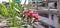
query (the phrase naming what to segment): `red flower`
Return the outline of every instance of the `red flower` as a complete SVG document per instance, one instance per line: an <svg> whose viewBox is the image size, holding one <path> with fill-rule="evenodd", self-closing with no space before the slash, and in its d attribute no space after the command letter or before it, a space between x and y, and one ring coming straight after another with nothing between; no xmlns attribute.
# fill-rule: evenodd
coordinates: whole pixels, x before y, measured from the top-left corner
<svg viewBox="0 0 60 28"><path fill-rule="evenodd" d="M29 13L30 16L33 16L33 12L32 9Z"/></svg>
<svg viewBox="0 0 60 28"><path fill-rule="evenodd" d="M26 14L28 14L28 10L26 9L24 9L23 13Z"/></svg>
<svg viewBox="0 0 60 28"><path fill-rule="evenodd" d="M38 14L36 13L34 13L33 16L37 21L38 18Z"/></svg>

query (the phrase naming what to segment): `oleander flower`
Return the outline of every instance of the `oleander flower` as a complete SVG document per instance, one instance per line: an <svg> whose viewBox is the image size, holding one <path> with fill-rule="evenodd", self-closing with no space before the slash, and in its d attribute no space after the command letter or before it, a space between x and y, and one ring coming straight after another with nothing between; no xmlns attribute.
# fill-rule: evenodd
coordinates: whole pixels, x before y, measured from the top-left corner
<svg viewBox="0 0 60 28"><path fill-rule="evenodd" d="M32 17L34 12L32 10L30 11L29 12L29 16Z"/></svg>
<svg viewBox="0 0 60 28"><path fill-rule="evenodd" d="M35 19L38 19L38 14L36 13L34 13L33 16Z"/></svg>
<svg viewBox="0 0 60 28"><path fill-rule="evenodd" d="M24 9L23 12L24 14L28 14L28 10L26 9Z"/></svg>

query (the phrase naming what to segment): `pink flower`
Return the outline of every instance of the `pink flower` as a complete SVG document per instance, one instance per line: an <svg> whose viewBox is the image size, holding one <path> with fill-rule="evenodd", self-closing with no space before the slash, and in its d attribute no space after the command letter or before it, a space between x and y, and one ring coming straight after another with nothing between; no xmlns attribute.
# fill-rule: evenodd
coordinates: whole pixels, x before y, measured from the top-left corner
<svg viewBox="0 0 60 28"><path fill-rule="evenodd" d="M38 14L36 13L34 13L33 16L35 19L38 19Z"/></svg>
<svg viewBox="0 0 60 28"><path fill-rule="evenodd" d="M26 14L28 13L28 10L26 9L24 9L23 13Z"/></svg>
<svg viewBox="0 0 60 28"><path fill-rule="evenodd" d="M30 16L33 16L34 11L33 13L32 9L29 13Z"/></svg>

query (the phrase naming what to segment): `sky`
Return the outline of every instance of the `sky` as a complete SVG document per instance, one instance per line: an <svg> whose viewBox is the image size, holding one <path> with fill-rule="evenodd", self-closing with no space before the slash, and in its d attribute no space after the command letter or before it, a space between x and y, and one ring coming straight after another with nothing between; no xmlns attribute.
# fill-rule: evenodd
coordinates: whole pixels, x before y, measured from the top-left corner
<svg viewBox="0 0 60 28"><path fill-rule="evenodd" d="M2 1L4 1L8 2L8 0L4 0L0 0L0 4ZM21 4L25 4L24 3L25 0L22 0L21 3ZM28 4L28 0L26 2L26 4ZM13 0L9 0L11 1Z"/></svg>

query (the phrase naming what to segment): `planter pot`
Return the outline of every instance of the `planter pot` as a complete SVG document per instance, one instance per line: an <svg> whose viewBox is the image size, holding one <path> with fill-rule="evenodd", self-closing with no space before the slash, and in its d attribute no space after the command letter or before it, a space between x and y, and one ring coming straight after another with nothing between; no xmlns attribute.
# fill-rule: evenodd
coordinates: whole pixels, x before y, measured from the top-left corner
<svg viewBox="0 0 60 28"><path fill-rule="evenodd" d="M18 28L20 27L9 27L12 28ZM26 27L22 27L20 28L25 28Z"/></svg>
<svg viewBox="0 0 60 28"><path fill-rule="evenodd" d="M12 28L18 28L16 27L9 27Z"/></svg>
<svg viewBox="0 0 60 28"><path fill-rule="evenodd" d="M23 28L31 28L31 26L29 25L25 26L21 27Z"/></svg>

